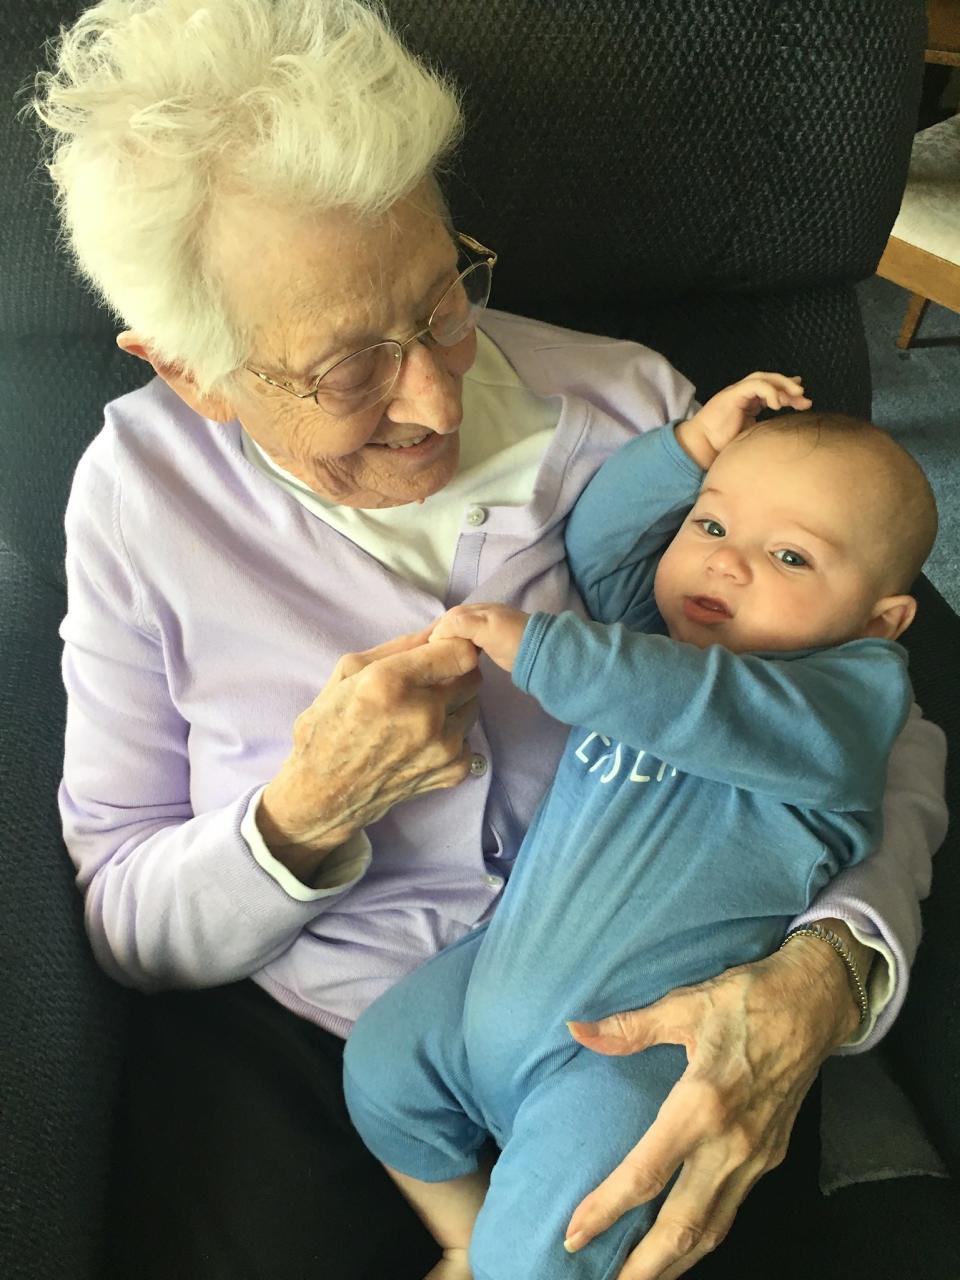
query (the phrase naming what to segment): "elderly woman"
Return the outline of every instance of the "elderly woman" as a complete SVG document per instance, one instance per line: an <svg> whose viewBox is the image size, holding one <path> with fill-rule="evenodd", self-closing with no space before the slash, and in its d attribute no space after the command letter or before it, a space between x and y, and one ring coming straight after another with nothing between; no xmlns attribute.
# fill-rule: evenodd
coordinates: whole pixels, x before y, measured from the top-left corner
<svg viewBox="0 0 960 1280"><path fill-rule="evenodd" d="M61 36L55 71L40 78L36 109L52 133L51 169L75 260L125 326L117 342L158 374L147 386L106 406L106 423L78 466L67 517L69 606L62 630L68 717L61 809L96 958L119 981L155 994L139 1008L120 1173L126 1211L113 1226L117 1274L219 1280L422 1276L435 1259L432 1243L345 1120L340 1080L341 1043L361 1010L398 977L490 916L566 734L494 669L480 676L471 644L422 642L443 607L476 598L553 611L581 608L563 562L564 518L599 463L632 434L693 411L693 387L654 352L485 310L497 254L452 226L434 175L461 128L455 94L406 52L377 14L353 0L102 0ZM913 714L892 757L885 843L861 868L838 878L805 918L812 928L774 956L595 1027L592 1045L601 1053L683 1042L690 1064L653 1126L600 1192L610 1211L651 1198L684 1166L653 1228L623 1268L622 1280L678 1277L722 1239L749 1187L782 1158L795 1114L823 1059L837 1047L876 1044L901 1005L917 937L916 897L942 829L939 732Z"/></svg>

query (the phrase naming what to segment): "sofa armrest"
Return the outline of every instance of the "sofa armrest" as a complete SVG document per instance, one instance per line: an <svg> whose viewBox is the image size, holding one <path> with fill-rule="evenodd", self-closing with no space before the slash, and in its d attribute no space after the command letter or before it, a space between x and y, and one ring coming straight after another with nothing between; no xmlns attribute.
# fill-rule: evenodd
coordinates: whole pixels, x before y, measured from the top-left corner
<svg viewBox="0 0 960 1280"><path fill-rule="evenodd" d="M103 1228L103 1210L127 995L97 969L83 930L81 904L62 839L55 797L62 766L64 709L58 628L64 609L64 593L44 581L0 545L0 965L4 986L0 1010L0 1274L10 1280L47 1280L54 1275L84 1280L96 1274Z"/></svg>

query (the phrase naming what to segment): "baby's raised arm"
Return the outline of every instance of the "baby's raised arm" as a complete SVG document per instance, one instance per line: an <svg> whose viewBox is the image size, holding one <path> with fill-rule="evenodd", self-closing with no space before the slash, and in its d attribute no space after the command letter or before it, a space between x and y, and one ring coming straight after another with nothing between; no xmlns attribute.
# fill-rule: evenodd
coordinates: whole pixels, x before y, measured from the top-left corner
<svg viewBox="0 0 960 1280"><path fill-rule="evenodd" d="M744 430L756 424L758 414L765 408L776 410L789 406L796 410L809 409L812 403L804 394L801 378L768 372L756 372L717 393L692 417L676 426L676 437L684 451L704 470L709 469L722 449Z"/></svg>

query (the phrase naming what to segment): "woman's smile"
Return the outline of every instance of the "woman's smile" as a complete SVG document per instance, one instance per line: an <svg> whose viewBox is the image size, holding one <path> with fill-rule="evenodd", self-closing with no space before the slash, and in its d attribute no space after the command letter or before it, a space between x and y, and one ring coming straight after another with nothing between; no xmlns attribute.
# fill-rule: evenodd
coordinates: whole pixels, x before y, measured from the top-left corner
<svg viewBox="0 0 960 1280"><path fill-rule="evenodd" d="M458 439L458 430L442 434L431 430L427 430L416 435L403 437L399 436L388 440L369 442L366 448L389 452L390 465L404 467L426 462L433 462L451 447L452 443Z"/></svg>

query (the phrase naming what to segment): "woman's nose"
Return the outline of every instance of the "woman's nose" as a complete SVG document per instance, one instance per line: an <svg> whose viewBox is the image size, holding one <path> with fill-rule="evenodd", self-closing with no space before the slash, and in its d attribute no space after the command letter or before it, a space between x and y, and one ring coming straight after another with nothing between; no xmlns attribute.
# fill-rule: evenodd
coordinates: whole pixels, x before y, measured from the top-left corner
<svg viewBox="0 0 960 1280"><path fill-rule="evenodd" d="M449 371L444 361L445 349L428 347L418 340L406 346L400 373L392 392L386 415L391 421L422 425L440 434L450 433L460 426L462 418L462 379Z"/></svg>
<svg viewBox="0 0 960 1280"><path fill-rule="evenodd" d="M747 582L751 575L749 564L745 556L727 542L712 552L708 558L707 563L708 571L737 582Z"/></svg>

